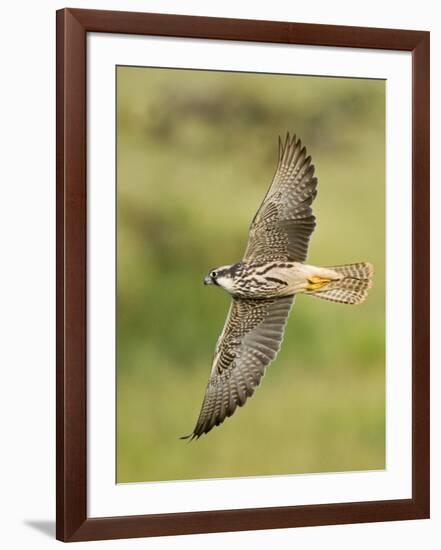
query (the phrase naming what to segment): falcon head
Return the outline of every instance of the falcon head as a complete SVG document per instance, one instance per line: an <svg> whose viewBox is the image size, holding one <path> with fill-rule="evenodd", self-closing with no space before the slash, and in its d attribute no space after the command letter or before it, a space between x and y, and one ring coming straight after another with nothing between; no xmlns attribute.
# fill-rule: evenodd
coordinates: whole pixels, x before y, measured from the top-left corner
<svg viewBox="0 0 441 550"><path fill-rule="evenodd" d="M227 292L234 293L235 289L235 278L240 275L242 263L240 262L232 265L222 266L211 270L208 274L204 279L204 285L216 285L224 288Z"/></svg>

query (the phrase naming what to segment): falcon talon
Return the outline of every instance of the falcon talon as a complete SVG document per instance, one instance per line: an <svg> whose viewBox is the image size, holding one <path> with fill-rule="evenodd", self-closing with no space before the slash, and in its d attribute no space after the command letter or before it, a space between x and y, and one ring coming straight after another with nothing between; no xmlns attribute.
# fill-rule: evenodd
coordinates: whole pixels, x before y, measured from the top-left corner
<svg viewBox="0 0 441 550"><path fill-rule="evenodd" d="M372 284L373 266L368 262L328 267L319 267L305 264L310 238L316 226L316 220L311 207L317 193L317 179L314 175L314 167L300 140L288 133L284 142L279 138L279 149L277 169L271 184L251 224L248 243L243 259L237 263L212 269L204 279L204 285L216 285L227 291L233 297L229 313L216 347L211 372L201 410L193 432L183 438L191 440L198 438L220 424L253 394L268 366L276 357L282 342L285 327L295 296L303 293L338 303L359 304L364 301Z"/></svg>

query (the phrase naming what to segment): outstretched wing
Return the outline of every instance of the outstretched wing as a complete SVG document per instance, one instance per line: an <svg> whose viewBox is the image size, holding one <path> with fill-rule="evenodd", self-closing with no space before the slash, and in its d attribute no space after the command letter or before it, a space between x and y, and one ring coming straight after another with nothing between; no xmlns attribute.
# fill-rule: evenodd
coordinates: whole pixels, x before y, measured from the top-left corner
<svg viewBox="0 0 441 550"><path fill-rule="evenodd" d="M277 260L286 261L305 261L307 254L309 239L316 225L311 205L317 193L317 179L313 177L314 167L300 140L287 134L284 145L279 137L279 157L276 173L264 199L251 224L247 248L244 256L244 260L269 261Z"/></svg>
<svg viewBox="0 0 441 550"><path fill-rule="evenodd" d="M253 393L256 386L258 386L267 366L274 360L282 342L284 328L295 296L266 300L233 299L222 333L216 346L211 372L201 410L194 431L184 438L197 438L206 433L232 415L238 406L242 406Z"/></svg>

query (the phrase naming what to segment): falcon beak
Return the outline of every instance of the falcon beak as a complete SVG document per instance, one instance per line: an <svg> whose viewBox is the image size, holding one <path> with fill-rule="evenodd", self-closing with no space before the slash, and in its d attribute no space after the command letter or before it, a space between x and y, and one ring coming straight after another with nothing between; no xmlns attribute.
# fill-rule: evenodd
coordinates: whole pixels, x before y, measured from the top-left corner
<svg viewBox="0 0 441 550"><path fill-rule="evenodd" d="M204 285L208 285L212 284L212 280L211 277L207 276L204 279Z"/></svg>

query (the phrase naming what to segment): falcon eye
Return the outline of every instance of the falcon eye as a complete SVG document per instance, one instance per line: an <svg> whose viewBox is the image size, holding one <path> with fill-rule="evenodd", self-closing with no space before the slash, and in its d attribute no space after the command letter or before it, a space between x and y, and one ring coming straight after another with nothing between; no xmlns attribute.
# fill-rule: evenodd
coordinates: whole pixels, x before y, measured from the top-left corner
<svg viewBox="0 0 441 550"><path fill-rule="evenodd" d="M212 271L210 274L210 277L214 279L217 277L217 273L216 271Z"/></svg>

